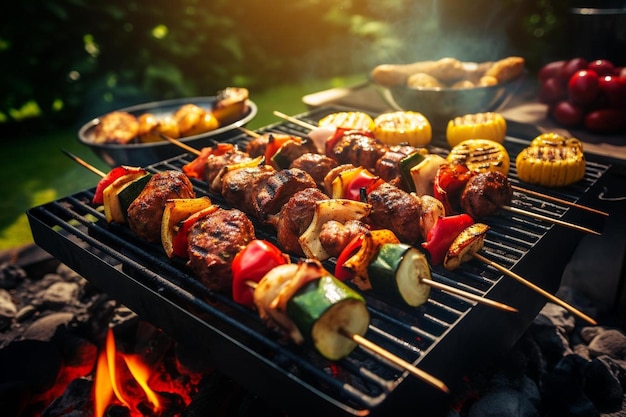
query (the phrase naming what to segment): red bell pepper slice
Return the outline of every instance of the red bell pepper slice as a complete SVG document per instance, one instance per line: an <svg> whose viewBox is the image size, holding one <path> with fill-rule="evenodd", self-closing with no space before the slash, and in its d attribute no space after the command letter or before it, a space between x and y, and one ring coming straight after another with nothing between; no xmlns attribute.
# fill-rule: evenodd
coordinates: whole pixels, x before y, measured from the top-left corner
<svg viewBox="0 0 626 417"><path fill-rule="evenodd" d="M254 290L248 283L253 282L257 283L272 269L276 267L290 262L288 256L282 252L275 246L269 242L264 240L255 239L248 243L245 248L236 254L231 265L232 273L232 290L233 300L238 303L252 308L254 304L253 298Z"/></svg>
<svg viewBox="0 0 626 417"><path fill-rule="evenodd" d="M354 272L349 269L344 267L344 264L353 256L358 252L362 245L364 236L362 233L356 236L346 245L337 258L334 274L336 278L342 281L351 281L354 277Z"/></svg>
<svg viewBox="0 0 626 417"><path fill-rule="evenodd" d="M97 184L94 196L92 200L93 204L104 204L103 195L104 189L118 179L125 175L133 173L148 173L145 169L139 167L135 167L127 166L122 165L122 166L115 167L108 172Z"/></svg>
<svg viewBox="0 0 626 417"><path fill-rule="evenodd" d="M453 163L440 166L434 180L433 196L442 202L447 214L456 214L462 212L460 205L460 197L468 181L474 174L466 165Z"/></svg>
<svg viewBox="0 0 626 417"><path fill-rule="evenodd" d="M194 223L201 219L206 217L216 211L220 207L216 205L212 205L196 212L185 219L182 223L178 231L174 236L172 240L172 246L173 254L182 258L187 258L188 256L187 246L188 246L187 236Z"/></svg>
<svg viewBox="0 0 626 417"><path fill-rule="evenodd" d="M344 198L356 201L361 201L361 190L365 189L366 196L384 182L384 180L377 176L366 170L361 170L345 187L343 191L343 198Z"/></svg>
<svg viewBox="0 0 626 417"><path fill-rule="evenodd" d="M200 150L200 155L198 156L192 161L182 167L183 172L190 178L194 178L204 180L208 157L212 155L219 156L233 150L235 146L229 143L219 143L213 147L205 147Z"/></svg>
<svg viewBox="0 0 626 417"><path fill-rule="evenodd" d="M441 217L428 233L427 240L420 245L430 254L430 260L432 265L441 265L450 246L456 237L466 228L473 224L475 220L469 215L464 213L462 214Z"/></svg>

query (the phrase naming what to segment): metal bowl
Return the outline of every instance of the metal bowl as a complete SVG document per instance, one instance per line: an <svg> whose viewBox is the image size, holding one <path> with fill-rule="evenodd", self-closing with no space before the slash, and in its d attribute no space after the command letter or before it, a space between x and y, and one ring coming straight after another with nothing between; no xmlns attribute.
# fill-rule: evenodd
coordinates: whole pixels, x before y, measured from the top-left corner
<svg viewBox="0 0 626 417"><path fill-rule="evenodd" d="M86 123L79 129L78 136L80 142L91 148L93 152L109 165L113 167L118 165L145 166L174 157L186 151L168 141L145 143L113 144L94 143L94 129L100 122L100 117ZM208 132L196 135L179 138L180 141L196 149L212 145L217 141L226 140L240 133L238 127L243 127L256 116L258 109L254 102L247 100L247 109L243 117L229 124ZM211 111L217 100L215 96L210 97L202 97L184 98L146 103L120 109L119 110L138 116L145 113L150 113L158 117L171 115L184 104L194 104Z"/></svg>
<svg viewBox="0 0 626 417"><path fill-rule="evenodd" d="M514 94L521 80L522 75L514 80L502 84L491 86L467 88L439 88L399 86L389 87L377 86L379 92L383 98L395 111L416 111L422 113L430 122L434 129L443 130L450 119L467 114L484 112L497 111L505 106Z"/></svg>

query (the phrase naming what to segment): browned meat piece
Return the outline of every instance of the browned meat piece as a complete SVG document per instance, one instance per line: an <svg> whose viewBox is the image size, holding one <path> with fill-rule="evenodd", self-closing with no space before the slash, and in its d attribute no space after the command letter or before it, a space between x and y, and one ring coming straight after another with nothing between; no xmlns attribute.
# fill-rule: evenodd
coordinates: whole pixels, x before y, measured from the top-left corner
<svg viewBox="0 0 626 417"><path fill-rule="evenodd" d="M128 218L127 218L130 229L140 237L151 242L156 242L160 241L161 233L161 222L163 215L165 204L168 199L181 198L194 198L195 194L192 184L188 178L183 172L174 170L168 170L153 175L137 198L130 205L127 212Z"/></svg>
<svg viewBox="0 0 626 417"><path fill-rule="evenodd" d="M278 213L283 205L288 201L295 192L308 188L315 188L316 184L313 178L307 172L294 168L277 171L260 184L258 188L252 191L255 196L256 211L259 215L259 219L264 220L269 216Z"/></svg>
<svg viewBox="0 0 626 417"><path fill-rule="evenodd" d="M309 226L313 218L315 211L316 201L327 200L329 197L318 189L314 187L296 192L281 209L278 215L271 216L270 220L277 231L277 241L284 251L297 255L304 256L304 253L298 240L300 236Z"/></svg>
<svg viewBox="0 0 626 417"><path fill-rule="evenodd" d="M376 162L388 149L387 145L376 139L360 131L348 131L337 142L333 147L329 156L335 159L340 164L351 164L357 166L361 166L371 171L375 171Z"/></svg>
<svg viewBox="0 0 626 417"><path fill-rule="evenodd" d="M338 166L338 163L333 159L327 156L316 153L309 152L302 155L296 159L291 163L290 168L295 168L303 170L311 175L320 189L324 190L324 179L330 171Z"/></svg>
<svg viewBox="0 0 626 417"><path fill-rule="evenodd" d="M276 162L279 164L279 168L287 168L292 162L303 154L317 152L316 148L312 141L305 138L290 136L294 140L285 142L280 148L280 160Z"/></svg>
<svg viewBox="0 0 626 417"><path fill-rule="evenodd" d="M252 159L247 153L235 148L232 150L220 155L210 155L207 159L207 165L205 173L207 182L211 191L217 193L221 192L221 184L213 184L214 180L225 166L248 161Z"/></svg>
<svg viewBox="0 0 626 417"><path fill-rule="evenodd" d="M189 259L187 264L197 278L207 287L216 291L226 291L231 289L232 271L232 262L235 255L239 252L251 241L255 238L254 226L248 217L238 209L219 209L210 215L197 221L191 228L188 235L188 249Z"/></svg>
<svg viewBox="0 0 626 417"><path fill-rule="evenodd" d="M249 215L257 218L259 214L256 211L255 198L255 193L251 191L257 189L261 183L276 172L273 168L267 165L262 166L236 169L226 173L222 178L222 187L221 194L229 205L237 208Z"/></svg>
<svg viewBox="0 0 626 417"><path fill-rule="evenodd" d="M369 230L368 226L359 220L350 220L344 223L333 221L326 222L322 227L319 238L323 248L328 252L331 257L337 257L345 247L353 238Z"/></svg>
<svg viewBox="0 0 626 417"><path fill-rule="evenodd" d="M399 145L390 147L389 151L384 154L376 163L375 170L376 174L384 180L408 192L407 186L404 182L400 169L400 161L405 158L405 157L417 152L425 152L418 148L407 145Z"/></svg>
<svg viewBox="0 0 626 417"><path fill-rule="evenodd" d="M421 211L421 202L419 198L404 191L388 183L383 183L367 196L367 202L372 205L372 210L366 221L374 227L389 229L394 232L400 241L409 244L420 242L423 238L420 225Z"/></svg>
<svg viewBox="0 0 626 417"><path fill-rule="evenodd" d="M471 178L466 185L461 196L461 204L463 211L471 216L475 219L480 219L491 216L499 210L501 206L510 204L513 193L512 187L506 175L498 171L490 171L482 173L478 173Z"/></svg>
<svg viewBox="0 0 626 417"><path fill-rule="evenodd" d="M269 139L270 133L266 133L254 138L253 138L247 143L246 147L246 151L250 157L254 158L260 156L264 156Z"/></svg>

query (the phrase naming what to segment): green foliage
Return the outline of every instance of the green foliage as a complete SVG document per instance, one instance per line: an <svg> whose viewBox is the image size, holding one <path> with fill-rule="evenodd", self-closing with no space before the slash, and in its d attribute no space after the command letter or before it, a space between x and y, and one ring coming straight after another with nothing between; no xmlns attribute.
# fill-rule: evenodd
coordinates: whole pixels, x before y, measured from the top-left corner
<svg viewBox="0 0 626 417"><path fill-rule="evenodd" d="M218 90L230 85L245 86L255 93L279 85L353 74L366 74L376 64L454 56L471 60L499 58L509 52L534 52L534 42L559 28L559 2L509 0L501 2L479 1L471 7L463 0L277 0L270 2L254 0L111 0L104 2L85 0L24 0L6 3L0 15L0 61L4 70L0 82L0 128L26 117L36 118L28 125L57 127L76 124L115 108L145 101L200 95L214 95ZM484 39L498 35L499 44L489 46Z"/></svg>

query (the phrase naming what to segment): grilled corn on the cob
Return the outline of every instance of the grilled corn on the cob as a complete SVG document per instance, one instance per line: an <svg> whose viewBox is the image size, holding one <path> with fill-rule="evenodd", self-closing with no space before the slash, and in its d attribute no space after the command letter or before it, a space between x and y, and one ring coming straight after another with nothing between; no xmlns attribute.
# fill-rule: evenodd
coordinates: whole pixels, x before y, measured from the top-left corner
<svg viewBox="0 0 626 417"><path fill-rule="evenodd" d="M380 114L374 119L375 127L374 131L376 138L389 145L397 145L403 143L407 143L412 146L419 147L427 145L432 140L432 129L429 121L424 115L418 112L410 111L399 111Z"/></svg>
<svg viewBox="0 0 626 417"><path fill-rule="evenodd" d="M570 185L580 180L584 177L586 166L582 142L575 138L569 138L553 133L545 133L535 138L528 147L523 149L518 155L516 159L517 174L520 180L528 183L551 187L556 187Z"/></svg>
<svg viewBox="0 0 626 417"><path fill-rule="evenodd" d="M452 148L446 159L450 162L456 162L465 164L472 171L481 172L494 171L498 171L505 175L508 174L510 167L510 158L508 153L502 144L492 140L484 139L469 139L461 142Z"/></svg>
<svg viewBox="0 0 626 417"><path fill-rule="evenodd" d="M349 129L365 130L368 131L373 132L375 128L374 120L369 114L362 112L355 111L353 112L347 111L349 112L342 112L332 113L320 119L318 123L320 127L326 127L331 126Z"/></svg>
<svg viewBox="0 0 626 417"><path fill-rule="evenodd" d="M469 114L462 116L456 117L448 122L446 133L446 137L449 145L453 147L457 145L461 142L468 139L489 139L501 143L504 141L507 127L505 119L501 114L492 112L486 112L484 113Z"/></svg>

